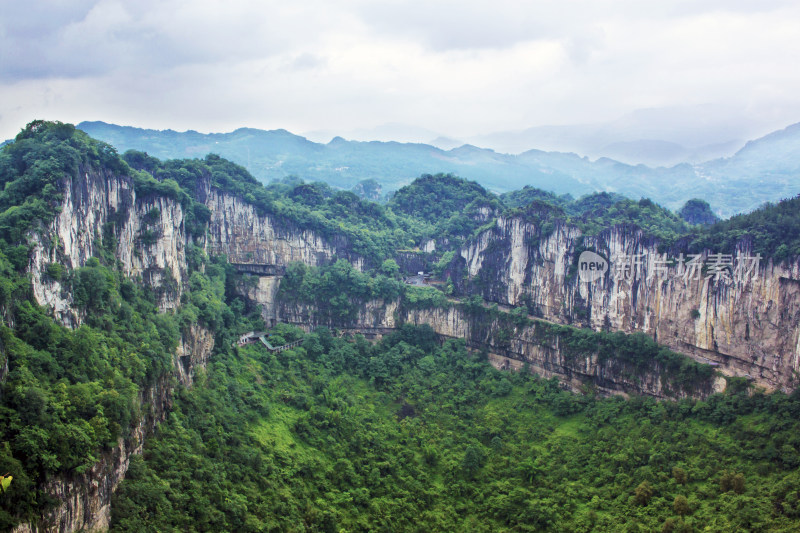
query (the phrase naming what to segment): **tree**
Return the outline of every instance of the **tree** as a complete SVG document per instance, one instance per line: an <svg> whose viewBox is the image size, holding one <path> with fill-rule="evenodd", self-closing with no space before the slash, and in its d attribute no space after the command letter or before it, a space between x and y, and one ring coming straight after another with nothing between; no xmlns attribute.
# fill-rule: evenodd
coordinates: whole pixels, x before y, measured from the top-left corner
<svg viewBox="0 0 800 533"><path fill-rule="evenodd" d="M688 476L686 472L683 468L677 467L672 468L672 474L677 483L681 485L686 485Z"/></svg>
<svg viewBox="0 0 800 533"><path fill-rule="evenodd" d="M473 445L469 445L466 450L462 463L462 470L464 474L468 479L472 479L482 467L485 459L485 455L482 449Z"/></svg>
<svg viewBox="0 0 800 533"><path fill-rule="evenodd" d="M391 278L398 278L400 271L400 267L394 259L387 259L383 261L380 269L381 273L382 273Z"/></svg>
<svg viewBox="0 0 800 533"><path fill-rule="evenodd" d="M745 479L742 473L731 472L726 470L721 474L719 483L721 492L727 492L732 491L738 494L744 493L745 489Z"/></svg>
<svg viewBox="0 0 800 533"><path fill-rule="evenodd" d="M653 495L653 489L647 481L642 481L636 488L634 492L634 500L637 505L647 505Z"/></svg>
<svg viewBox="0 0 800 533"><path fill-rule="evenodd" d="M690 512L688 501L686 497L682 495L679 495L675 497L673 504L673 508L675 513L681 516L684 516Z"/></svg>

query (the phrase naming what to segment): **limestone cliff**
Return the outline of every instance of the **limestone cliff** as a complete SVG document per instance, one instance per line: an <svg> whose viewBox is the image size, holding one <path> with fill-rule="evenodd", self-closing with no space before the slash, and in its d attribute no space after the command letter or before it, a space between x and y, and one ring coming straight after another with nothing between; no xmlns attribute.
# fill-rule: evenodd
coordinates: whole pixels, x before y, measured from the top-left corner
<svg viewBox="0 0 800 533"><path fill-rule="evenodd" d="M462 293L479 292L488 301L510 306L526 305L534 314L553 322L629 333L640 332L700 361L719 363L718 368L730 375L748 375L768 388L795 388L794 375L800 368L800 265L762 262L754 275L725 284L703 275L697 280L686 279L677 266L637 264L620 280L610 271L592 283L581 282L576 274L576 259L581 250L592 249L608 258L617 255L657 256L660 244L632 228L615 227L595 237L584 237L577 228L556 222L546 229L529 219L503 217L464 246L447 273ZM226 254L231 263L280 266L296 260L315 266L343 256L362 270L366 266L342 237L330 238L273 215L263 214L242 198L212 188L209 178L197 185L194 198L211 210L205 235L189 234L182 204L172 199L154 194L138 197L130 178L87 168L61 180L61 207L52 222L29 235L33 244L29 266L35 298L67 326L79 326L83 317L73 306L68 288L47 267L54 262L76 270L95 255L112 254L125 274L160 289L161 309L177 306L187 278L186 248L191 241L211 254ZM598 353L571 353L542 323L511 325L495 315L470 311L461 306L431 309L408 308L398 302L366 301L348 323L332 323L313 308L284 301L278 296L280 277L263 277L244 282L240 290L263 307L268 324L281 321L307 326L326 325L380 335L403 323L430 324L441 336L464 339L472 349L485 350L495 366L520 369L525 364L544 376L557 376L573 390L589 385L604 393L638 393L661 397L703 396L722 387L718 380L691 392L672 387L655 362L641 373L620 360L599 358ZM71 531L104 527L108 521L110 496L124 477L131 453L138 453L148 432L168 413L175 384L191 385L196 368L204 365L214 345L210 332L197 326L187 331L174 356L174 371L139 393L143 414L131 432L84 474L52 478L44 489L62 503L35 525L22 525L17 531ZM435 254L436 244L430 241L424 245L425 254Z"/></svg>
<svg viewBox="0 0 800 533"><path fill-rule="evenodd" d="M33 248L28 264L34 296L41 305L49 308L57 320L70 327L80 326L83 316L74 306L66 277L54 277L49 272L50 263L59 263L70 271L86 265L90 258L105 254L115 258L125 274L158 289L160 308L166 310L178 306L188 275L185 247L192 241L212 254L226 254L231 262L285 265L295 260L314 265L329 261L335 256L345 256L360 265L359 258L347 256L347 243L343 239L330 243L315 233L267 216L259 216L251 205L237 197L214 190L207 179L196 187L196 197L211 209L212 216L205 236L187 234L184 207L172 198L155 194L137 196L132 179L104 170L81 168L77 176L63 176L60 183L61 201L53 221L28 235ZM41 488L60 503L36 521L18 526L16 532L106 530L110 517L111 495L124 478L132 454L140 453L146 437L167 415L176 385L191 386L197 368L204 367L213 349L215 339L207 329L194 324L182 337L173 359L173 371L139 392L141 416L125 438L121 438L114 448L102 452L97 463L85 473L55 476ZM5 364L0 374L1 380L7 371Z"/></svg>
<svg viewBox="0 0 800 533"><path fill-rule="evenodd" d="M210 188L205 199L206 205L210 208L212 213L208 228L207 249L210 254L226 254L230 262L242 264L254 264L285 265L293 261L299 261L313 266L331 262L334 257L346 258L352 262L359 270L363 269L363 259L350 253L347 241L342 237L326 238L313 231L301 228L292 222L278 219L274 216L259 214L255 207L238 197Z"/></svg>
<svg viewBox="0 0 800 533"><path fill-rule="evenodd" d="M162 309L175 307L186 272L185 248L187 237L185 232L182 206L173 200L160 196L136 197L131 178L116 175L107 171L82 168L77 176L64 176L59 187L63 197L55 217L45 228L31 233L30 240L34 244L29 264L34 294L40 304L49 308L59 320L68 325L75 326L82 322L79 313L71 307L72 297L59 280L48 275L47 266L51 263L59 263L71 269L84 266L89 258L99 255L104 246L111 250L126 274L157 287L163 284L168 273L175 281L176 292L164 292L161 302Z"/></svg>
<svg viewBox="0 0 800 533"><path fill-rule="evenodd" d="M29 264L34 294L40 304L49 308L60 321L73 327L81 323L80 314L71 307L72 297L61 281L47 274L49 263L60 263L71 269L84 266L89 258L99 255L105 247L118 259L125 274L160 289L160 305L163 310L173 308L178 304L187 274L185 250L188 242L195 241L210 254L225 254L232 263L285 265L294 260L313 265L329 262L335 257L348 258L359 268L364 267L361 259L350 252L345 238L326 239L314 232L268 215L260 215L253 206L237 196L221 192L205 181L197 185L197 196L212 212L206 235L194 236L187 234L182 204L170 198L153 194L137 196L132 179L103 170L82 168L77 176L64 176L61 181L62 200L55 218L46 227L31 233L30 240L34 245Z"/></svg>
<svg viewBox="0 0 800 533"><path fill-rule="evenodd" d="M733 276L730 268L720 277L707 270L713 254L750 255L747 242L743 242L734 250L707 250L701 258L707 268L693 273L678 261L671 265L662 261L682 258L677 250L660 253L658 241L643 236L640 230L624 226L611 228L594 237L583 237L577 228L557 223L549 234L543 235L541 226L521 219L500 217L495 226L479 235L474 241L460 250L460 259L450 273L461 292L478 291L489 301L511 306L526 306L539 316L560 323L577 323L596 329L645 333L661 343L703 362L714 362L727 375L745 376L770 389L792 390L796 385L795 374L800 368L800 266L797 262L776 264L766 259L745 276ZM583 283L577 274L577 256L585 249L594 250L610 261L612 267L597 281Z"/></svg>
<svg viewBox="0 0 800 533"><path fill-rule="evenodd" d="M247 296L264 306L264 314L268 321L290 323L309 329L319 326L326 326L350 332L363 334L369 338L387 334L403 323L431 326L437 334L449 338L465 340L469 348L487 352L490 362L497 368L519 370L527 363L530 370L546 377L557 377L567 387L575 391L592 388L601 394L642 394L660 398L704 397L724 389L724 379L711 377L694 388L686 389L672 382L655 361L643 369L623 360L611 358L602 359L597 352L577 353L565 346L559 336L548 332L546 323L518 324L500 318L487 310L470 311L460 304L444 308L420 309L405 307L398 301L371 300L360 305L356 316L346 321L333 319L312 306L297 303L275 297L279 278L265 278L257 285L243 291ZM271 289L266 292L260 289L267 286Z"/></svg>

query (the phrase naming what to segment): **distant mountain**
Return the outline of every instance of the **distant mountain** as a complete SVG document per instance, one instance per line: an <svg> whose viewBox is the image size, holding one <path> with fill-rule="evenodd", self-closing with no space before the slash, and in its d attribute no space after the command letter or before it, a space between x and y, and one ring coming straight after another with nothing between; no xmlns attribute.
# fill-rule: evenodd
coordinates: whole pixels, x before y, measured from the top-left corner
<svg viewBox="0 0 800 533"><path fill-rule="evenodd" d="M391 122L371 128L363 128L345 131L316 130L303 133L303 136L313 141L324 143L335 137L340 136L349 140L366 141L380 141L387 142L394 141L404 143L422 143L435 144L427 141L443 136L440 133L424 128L408 124Z"/></svg>
<svg viewBox="0 0 800 533"><path fill-rule="evenodd" d="M222 134L147 130L95 122L83 122L78 127L94 137L110 143L123 152L129 149L141 150L162 159L202 157L211 151L243 165L264 182L294 174L308 181L320 180L345 189L351 189L364 179L375 179L385 192L398 189L422 174L451 173L477 181L489 189L502 193L530 185L560 194L569 193L576 197L595 191L617 192L632 198L648 197L676 211L690 198L706 199L717 214L724 217L753 210L766 202L792 197L800 193L800 123L748 143L733 156L695 164L684 163L669 167L634 166L607 158L593 160L570 153L530 150L513 156L470 145L445 150L426 144L348 141L338 136L326 144L317 143L283 130L268 131L245 128Z"/></svg>
<svg viewBox="0 0 800 533"><path fill-rule="evenodd" d="M664 166L677 164L688 161L691 154L690 150L679 144L667 141L657 140L639 140L635 141L626 141L611 143L601 150L605 157L622 161L633 161L651 166Z"/></svg>
<svg viewBox="0 0 800 533"><path fill-rule="evenodd" d="M747 140L759 136L774 129L774 123L757 114L721 105L695 105L645 109L636 110L612 121L590 124L548 125L513 131L503 131L468 138L469 142L502 152L519 153L534 148L549 151L574 152L594 158L606 157L630 164L645 164L651 166L671 166L682 162L697 163L715 158L732 156Z"/></svg>
<svg viewBox="0 0 800 533"><path fill-rule="evenodd" d="M112 125L101 122L83 122L77 126L94 137L110 143L122 152L132 148L162 159L169 158L202 157L211 151L245 166L264 183L293 174L311 181L320 180L349 190L362 180L373 178L378 181L385 191L398 189L422 174L451 173L477 180L488 188L502 192L534 183L539 187L563 193L581 194L592 191L594 187L554 169L525 163L520 156L507 155L467 145L450 150L444 150L425 144L349 141L337 136L326 144L315 143L283 130L268 131L242 128L226 134L202 134L192 131L180 133L171 130L159 131ZM574 154L560 154L568 159L577 158Z"/></svg>

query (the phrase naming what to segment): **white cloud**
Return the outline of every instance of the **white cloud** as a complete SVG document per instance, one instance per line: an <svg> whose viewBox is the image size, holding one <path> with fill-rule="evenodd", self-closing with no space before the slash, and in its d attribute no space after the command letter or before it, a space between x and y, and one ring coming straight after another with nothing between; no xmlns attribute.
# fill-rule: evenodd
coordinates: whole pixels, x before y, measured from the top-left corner
<svg viewBox="0 0 800 533"><path fill-rule="evenodd" d="M796 68L800 47L800 6L795 2L722 1L542 0L525 5L509 0L491 2L346 0L333 2L143 0L135 3L116 0L35 0L5 6L0 28L0 138L10 137L29 120L40 118L74 121L97 119L149 127L219 131L245 126L307 130L345 130L391 122L415 124L453 136L551 123L606 121L636 109L713 103L758 116L778 127L800 119L800 72Z"/></svg>

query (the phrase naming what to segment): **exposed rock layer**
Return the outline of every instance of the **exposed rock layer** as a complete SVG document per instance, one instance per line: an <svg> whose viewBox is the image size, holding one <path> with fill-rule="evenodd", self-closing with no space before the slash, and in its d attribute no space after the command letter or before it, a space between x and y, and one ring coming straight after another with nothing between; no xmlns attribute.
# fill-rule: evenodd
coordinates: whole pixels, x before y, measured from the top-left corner
<svg viewBox="0 0 800 533"><path fill-rule="evenodd" d="M34 522L22 524L15 528L15 533L49 532L100 531L108 529L111 513L111 496L124 478L132 455L141 453L147 435L153 431L157 424L164 420L172 404L172 395L177 384L190 385L194 372L199 368L204 368L213 348L213 337L203 327L195 326L181 338L174 373L163 377L145 388L138 394L141 415L131 431L125 438L120 438L116 446L101 453L99 461L83 474L64 474L49 479L42 489L60 503Z"/></svg>
<svg viewBox="0 0 800 533"><path fill-rule="evenodd" d="M619 360L611 359L602 360L597 353L573 354L560 345L559 337L543 333L542 322L524 326L516 326L491 318L489 313L471 314L458 304L448 308L415 309L402 307L396 302L370 301L361 306L356 316L349 321L331 320L313 307L272 298L261 302L264 306L264 313L270 320L291 323L309 329L318 326L327 326L371 336L380 336L390 332L403 323L430 325L436 333L444 337L465 340L469 348L486 351L492 364L498 368L518 370L526 363L531 370L545 377L558 377L566 387L576 391L589 387L604 395L621 394L640 394L661 398L675 399L689 396L702 397L724 389L724 379L717 377L700 389L688 391L669 387L659 367L653 364L649 371L643 372ZM257 298L261 293L251 289L247 294L249 298Z"/></svg>
<svg viewBox="0 0 800 533"><path fill-rule="evenodd" d="M659 242L644 237L639 230L619 225L596 236L582 238L579 229L558 223L550 234L542 235L542 227L518 218L499 218L495 227L482 233L474 242L460 251L461 263L450 272L461 291L479 291L487 301L512 306L526 305L538 315L555 322L580 324L596 329L645 333L661 343L703 362L714 362L725 374L750 378L769 389L791 390L797 385L794 376L800 369L800 266L799 262L777 264L765 259L751 272L736 272L737 255L751 256L745 242L735 250L707 250L702 258L707 269L693 273L677 264L669 266L657 260L682 258L679 253L659 254ZM582 282L578 273L578 256L583 249L595 250L611 261L611 268L599 279L590 283ZM709 268L717 253L730 254L735 265L717 278ZM640 264L628 268L621 265L634 260ZM742 265L752 266L753 261L742 261Z"/></svg>

